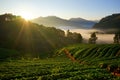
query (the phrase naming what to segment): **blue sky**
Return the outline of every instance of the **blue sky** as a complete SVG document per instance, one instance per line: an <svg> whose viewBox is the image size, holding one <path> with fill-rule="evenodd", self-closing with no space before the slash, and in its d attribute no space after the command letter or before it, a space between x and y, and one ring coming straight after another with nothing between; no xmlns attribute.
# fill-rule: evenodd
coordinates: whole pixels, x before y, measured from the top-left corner
<svg viewBox="0 0 120 80"><path fill-rule="evenodd" d="M90 20L97 20L108 15L110 15L114 13L120 13L120 0L0 0L0 14L9 13L11 13L16 15L27 16L30 18L35 18L41 16L50 16L52 15L57 16L59 17L68 19L74 17L79 17L84 18Z"/></svg>

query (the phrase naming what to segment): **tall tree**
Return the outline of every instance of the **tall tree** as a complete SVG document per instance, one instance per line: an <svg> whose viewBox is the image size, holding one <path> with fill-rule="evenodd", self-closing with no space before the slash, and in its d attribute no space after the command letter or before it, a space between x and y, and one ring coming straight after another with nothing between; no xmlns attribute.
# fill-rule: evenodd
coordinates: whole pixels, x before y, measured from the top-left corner
<svg viewBox="0 0 120 80"><path fill-rule="evenodd" d="M97 39L95 31L94 33L92 33L90 38L89 39L89 43L94 44L95 44Z"/></svg>
<svg viewBox="0 0 120 80"><path fill-rule="evenodd" d="M120 42L120 34L118 33L116 33L113 39L114 39L114 43L115 43L119 44Z"/></svg>

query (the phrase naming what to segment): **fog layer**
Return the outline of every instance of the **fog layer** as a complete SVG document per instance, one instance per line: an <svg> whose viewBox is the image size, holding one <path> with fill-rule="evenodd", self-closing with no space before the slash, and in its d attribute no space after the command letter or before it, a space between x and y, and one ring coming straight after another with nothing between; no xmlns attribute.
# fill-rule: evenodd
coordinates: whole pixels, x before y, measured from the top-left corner
<svg viewBox="0 0 120 80"><path fill-rule="evenodd" d="M90 38L91 33L94 32L99 32L97 30L87 29L73 29L69 30L72 32L76 32L81 34L84 39L84 40L87 44L89 38ZM99 44L100 43L104 43L102 44L109 43L107 44L112 43L113 43L113 40L114 34L96 34L96 35L98 38L96 42Z"/></svg>

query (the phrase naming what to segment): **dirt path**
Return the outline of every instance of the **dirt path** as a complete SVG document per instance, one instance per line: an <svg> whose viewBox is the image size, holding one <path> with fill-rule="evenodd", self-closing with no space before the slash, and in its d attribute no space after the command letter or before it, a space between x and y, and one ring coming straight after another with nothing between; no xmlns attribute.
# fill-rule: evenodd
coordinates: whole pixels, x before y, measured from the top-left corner
<svg viewBox="0 0 120 80"><path fill-rule="evenodd" d="M85 65L89 64L84 61L77 60L73 57L69 51L70 50L64 49L64 52L68 58L70 58L72 61L77 62L81 64L87 64Z"/></svg>
<svg viewBox="0 0 120 80"><path fill-rule="evenodd" d="M118 73L112 72L112 76L113 75L120 77L120 73Z"/></svg>
<svg viewBox="0 0 120 80"><path fill-rule="evenodd" d="M71 55L67 49L64 50L64 51L68 58L69 57L72 61L76 61L76 59Z"/></svg>
<svg viewBox="0 0 120 80"><path fill-rule="evenodd" d="M120 68L118 68L112 72L112 76L113 75L120 77Z"/></svg>

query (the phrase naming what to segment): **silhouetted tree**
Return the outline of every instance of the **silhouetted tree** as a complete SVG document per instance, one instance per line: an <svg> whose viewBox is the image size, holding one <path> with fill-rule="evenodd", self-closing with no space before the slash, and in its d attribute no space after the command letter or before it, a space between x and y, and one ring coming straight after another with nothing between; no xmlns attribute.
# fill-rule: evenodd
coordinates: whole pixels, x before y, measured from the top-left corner
<svg viewBox="0 0 120 80"><path fill-rule="evenodd" d="M116 33L113 39L114 39L114 43L115 43L119 44L120 42L120 34L118 33Z"/></svg>
<svg viewBox="0 0 120 80"><path fill-rule="evenodd" d="M95 31L94 33L92 33L90 38L89 39L89 43L94 44L95 44L97 39Z"/></svg>
<svg viewBox="0 0 120 80"><path fill-rule="evenodd" d="M72 33L72 38L76 41L74 42L81 43L83 39L81 34L79 33L74 32L76 33Z"/></svg>
<svg viewBox="0 0 120 80"><path fill-rule="evenodd" d="M82 44L83 39L81 34L79 32L78 37L78 42L81 42Z"/></svg>
<svg viewBox="0 0 120 80"><path fill-rule="evenodd" d="M72 32L70 32L69 28L67 31L67 37L71 37L72 36Z"/></svg>
<svg viewBox="0 0 120 80"><path fill-rule="evenodd" d="M70 42L77 43L81 43L83 39L81 34L79 33L73 32L75 33L70 32L70 30L67 30L67 37Z"/></svg>

